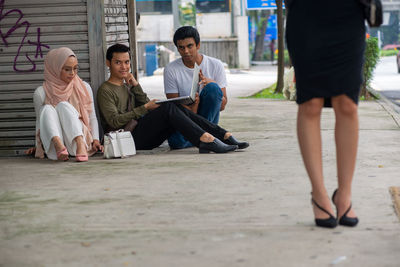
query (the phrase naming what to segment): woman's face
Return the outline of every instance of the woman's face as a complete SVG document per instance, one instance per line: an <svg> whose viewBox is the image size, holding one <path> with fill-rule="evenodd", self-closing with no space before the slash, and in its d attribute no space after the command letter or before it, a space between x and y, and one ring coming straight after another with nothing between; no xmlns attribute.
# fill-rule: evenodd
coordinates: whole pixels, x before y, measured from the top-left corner
<svg viewBox="0 0 400 267"><path fill-rule="evenodd" d="M77 74L79 68L77 58L74 56L70 56L67 60L63 66L61 70L60 79L65 82L69 84L72 80Z"/></svg>

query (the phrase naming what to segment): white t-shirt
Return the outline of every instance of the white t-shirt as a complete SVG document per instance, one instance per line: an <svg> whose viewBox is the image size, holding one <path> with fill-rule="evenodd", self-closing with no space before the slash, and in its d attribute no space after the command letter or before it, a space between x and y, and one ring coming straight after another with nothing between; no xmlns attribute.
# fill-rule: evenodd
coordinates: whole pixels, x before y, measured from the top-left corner
<svg viewBox="0 0 400 267"><path fill-rule="evenodd" d="M189 95L192 83L194 68L187 68L180 57L172 62L167 65L164 69L164 90L165 94L174 93L179 93L179 96L185 96ZM221 61L215 58L204 55L202 61L199 67L200 67L204 76L213 80L218 84L220 88L226 88L227 85L225 71L223 65Z"/></svg>

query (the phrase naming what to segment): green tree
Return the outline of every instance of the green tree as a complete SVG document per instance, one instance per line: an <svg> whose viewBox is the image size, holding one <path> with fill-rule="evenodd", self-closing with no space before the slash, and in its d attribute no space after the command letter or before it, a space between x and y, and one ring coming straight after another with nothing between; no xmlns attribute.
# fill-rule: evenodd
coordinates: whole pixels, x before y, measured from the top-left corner
<svg viewBox="0 0 400 267"><path fill-rule="evenodd" d="M378 38L374 37L371 37L366 40L365 59L365 61L363 67L363 82L361 86L361 89L360 96L364 96L366 99L369 98L369 94L367 89L370 87L370 83L373 77L373 73L379 60L379 55Z"/></svg>
<svg viewBox="0 0 400 267"><path fill-rule="evenodd" d="M264 48L264 42L265 34L267 27L269 15L271 14L271 10L249 10L249 15L256 24L257 26L257 30L255 44L252 56L252 60L255 61L261 61L263 60Z"/></svg>
<svg viewBox="0 0 400 267"><path fill-rule="evenodd" d="M196 9L195 2L194 0L192 1L180 1L179 6L179 11L180 9L179 16L179 20L181 25L186 26L196 26Z"/></svg>

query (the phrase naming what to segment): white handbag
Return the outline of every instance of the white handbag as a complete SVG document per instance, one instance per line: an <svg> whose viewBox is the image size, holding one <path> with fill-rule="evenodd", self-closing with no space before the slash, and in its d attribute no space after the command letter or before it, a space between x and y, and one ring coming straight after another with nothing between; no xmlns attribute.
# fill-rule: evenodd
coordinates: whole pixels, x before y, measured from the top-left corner
<svg viewBox="0 0 400 267"><path fill-rule="evenodd" d="M134 141L130 131L119 130L118 131L108 132L104 137L104 158L123 158L131 156L136 154L136 150Z"/></svg>

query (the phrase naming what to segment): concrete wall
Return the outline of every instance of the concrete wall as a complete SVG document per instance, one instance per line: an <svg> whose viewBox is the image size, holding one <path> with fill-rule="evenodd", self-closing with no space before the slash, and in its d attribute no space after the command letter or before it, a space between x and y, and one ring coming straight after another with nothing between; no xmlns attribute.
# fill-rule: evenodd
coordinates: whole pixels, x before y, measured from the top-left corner
<svg viewBox="0 0 400 267"><path fill-rule="evenodd" d="M172 41L173 31L173 14L167 15L141 15L139 24L137 28L137 41L160 41L167 42Z"/></svg>
<svg viewBox="0 0 400 267"><path fill-rule="evenodd" d="M197 28L201 37L203 45L208 41L210 42L207 47L208 52L211 52L210 56L216 57L226 62L230 67L249 68L249 51L247 21L247 16L234 16L234 22L232 26L232 13L224 12L222 13L205 13L197 14L196 18ZM137 39L139 43L147 43L151 42L155 43L172 42L174 30L173 19L173 14L163 15L148 15L142 14L137 32ZM216 51L221 49L225 47L230 55L226 55L219 52L215 55L210 51ZM235 51L232 51L232 47L231 43L233 39L236 39ZM143 57L139 56L139 65L143 67ZM224 40L229 43L229 47L221 46ZM210 46L212 42L217 46L213 50ZM138 47L139 53L143 53L142 48ZM237 11L236 13L240 14L240 11ZM240 6L236 9L240 10ZM215 42L219 40L220 42Z"/></svg>
<svg viewBox="0 0 400 267"><path fill-rule="evenodd" d="M386 11L396 11L400 10L400 0L383 0L382 2L383 6L383 10Z"/></svg>
<svg viewBox="0 0 400 267"><path fill-rule="evenodd" d="M196 19L197 28L199 32L201 37L205 39L226 38L232 36L231 27L231 14L226 12L222 13L209 13L197 14Z"/></svg>
<svg viewBox="0 0 400 267"><path fill-rule="evenodd" d="M171 41L173 36L173 14L163 15L146 15L142 14L138 28L137 37L138 41ZM202 38L206 39L210 39L231 37L231 22L230 13L211 13L207 14L197 14L196 18L197 28Z"/></svg>

